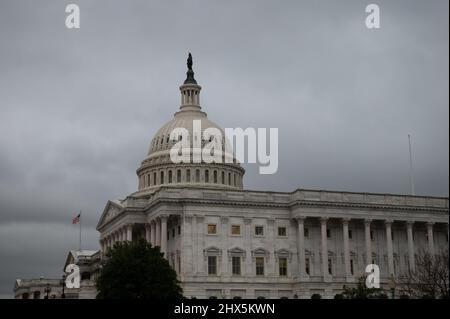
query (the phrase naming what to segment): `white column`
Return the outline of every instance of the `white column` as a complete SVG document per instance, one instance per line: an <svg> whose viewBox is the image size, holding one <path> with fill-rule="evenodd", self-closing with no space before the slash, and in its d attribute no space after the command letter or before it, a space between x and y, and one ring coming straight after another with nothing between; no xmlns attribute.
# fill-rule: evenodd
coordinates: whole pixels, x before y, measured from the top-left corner
<svg viewBox="0 0 450 319"><path fill-rule="evenodd" d="M161 252L164 253L164 257L167 259L168 259L167 252L167 216L164 215L160 217L161 223Z"/></svg>
<svg viewBox="0 0 450 319"><path fill-rule="evenodd" d="M387 244L388 264L388 273L389 277L394 276L394 264L393 255L392 234L392 225L393 221L391 220L386 220L385 223L386 236Z"/></svg>
<svg viewBox="0 0 450 319"><path fill-rule="evenodd" d="M321 225L321 245L322 265L322 273L325 281L329 278L328 267L328 259L327 238L327 220L329 219L324 217L320 219Z"/></svg>
<svg viewBox="0 0 450 319"><path fill-rule="evenodd" d="M365 225L365 237L366 257L366 265L372 264L372 257L371 238L371 221L370 219L367 219L364 221Z"/></svg>
<svg viewBox="0 0 450 319"><path fill-rule="evenodd" d="M413 226L414 222L412 221L407 221L407 235L408 247L409 267L410 271L413 272L415 271L415 255L413 237Z"/></svg>
<svg viewBox="0 0 450 319"><path fill-rule="evenodd" d="M154 220L152 220L150 226L151 224L151 242L152 246L156 246L156 224Z"/></svg>
<svg viewBox="0 0 450 319"><path fill-rule="evenodd" d="M345 275L348 280L351 276L350 262L349 241L349 230L348 226L349 222L350 219L344 218L342 222L343 224L343 241L344 251L344 255Z"/></svg>
<svg viewBox="0 0 450 319"><path fill-rule="evenodd" d="M161 245L161 223L159 218L157 219L156 220L156 227L155 225L156 230L155 235L156 233L155 240L155 245L160 247Z"/></svg>
<svg viewBox="0 0 450 319"><path fill-rule="evenodd" d="M126 236L127 234L126 240L130 242L132 241L132 229L133 225L132 224L128 224L126 230L127 231Z"/></svg>
<svg viewBox="0 0 450 319"><path fill-rule="evenodd" d="M429 254L430 254L433 258L435 253L434 246L433 227L434 223L432 222L428 222L427 225L428 243Z"/></svg>
<svg viewBox="0 0 450 319"><path fill-rule="evenodd" d="M147 242L150 243L151 241L150 235L151 233L150 224L146 223L145 226L145 237Z"/></svg>
<svg viewBox="0 0 450 319"><path fill-rule="evenodd" d="M298 217L297 219L298 229L297 234L298 248L299 268L299 272L300 278L302 278L306 276L305 263L305 257L304 236L304 222L305 218L303 217Z"/></svg>

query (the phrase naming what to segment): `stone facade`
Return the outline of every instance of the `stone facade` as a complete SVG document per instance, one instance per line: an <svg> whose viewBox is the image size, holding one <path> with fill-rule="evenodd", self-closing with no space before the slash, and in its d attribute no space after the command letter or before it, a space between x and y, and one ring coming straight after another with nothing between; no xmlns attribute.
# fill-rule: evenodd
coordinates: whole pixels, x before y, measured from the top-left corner
<svg viewBox="0 0 450 319"><path fill-rule="evenodd" d="M166 257L177 272L182 283L185 296L198 298L219 297L273 298L288 297L308 298L316 292L327 299L342 291L343 285L351 285L363 274L367 264L374 263L380 266L382 286L390 285L390 278L399 276L414 266L414 257L422 251L438 251L448 248L448 198L304 190L297 190L291 193L219 190L192 187L176 188L161 188L150 196L143 198L131 197L119 202L108 202L98 226L101 236L101 243L103 252L117 241L145 238L154 245L160 246Z"/></svg>

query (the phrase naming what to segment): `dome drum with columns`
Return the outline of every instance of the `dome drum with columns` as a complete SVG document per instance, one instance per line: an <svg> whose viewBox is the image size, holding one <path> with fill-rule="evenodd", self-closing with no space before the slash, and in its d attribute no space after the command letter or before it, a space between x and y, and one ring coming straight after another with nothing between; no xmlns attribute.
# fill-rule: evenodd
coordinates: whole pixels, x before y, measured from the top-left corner
<svg viewBox="0 0 450 319"><path fill-rule="evenodd" d="M192 67L192 58L189 53L187 77L184 84L180 86L181 98L180 110L174 114L174 118L161 127L151 141L148 154L137 171L138 179L138 193L144 193L151 192L160 186L196 186L229 189L243 189L243 176L245 171L236 160L233 155L225 150L225 131L207 118L207 114L201 110L200 101L200 94L201 86L197 84ZM203 161L194 164L193 157L197 151L193 148L193 138L198 138L194 134L193 124L196 119L201 123L202 136L205 129L212 128L218 129L222 135L222 148L223 154L221 163L207 163ZM187 163L173 163L170 157L170 150L176 142L170 140L170 133L177 128L187 129L191 147L191 161ZM201 137L202 148L208 142Z"/></svg>

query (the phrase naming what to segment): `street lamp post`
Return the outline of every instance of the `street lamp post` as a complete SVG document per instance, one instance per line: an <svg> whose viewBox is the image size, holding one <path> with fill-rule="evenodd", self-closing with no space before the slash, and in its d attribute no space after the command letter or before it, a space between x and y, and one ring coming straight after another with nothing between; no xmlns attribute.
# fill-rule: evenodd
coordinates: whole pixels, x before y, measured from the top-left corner
<svg viewBox="0 0 450 319"><path fill-rule="evenodd" d="M43 298L48 299L49 299L49 294L51 290L49 282L48 284L47 282L46 287L44 291L46 294L47 295Z"/></svg>
<svg viewBox="0 0 450 319"><path fill-rule="evenodd" d="M63 274L62 277L61 286L62 284L62 290L61 299L65 299L65 288L66 274Z"/></svg>

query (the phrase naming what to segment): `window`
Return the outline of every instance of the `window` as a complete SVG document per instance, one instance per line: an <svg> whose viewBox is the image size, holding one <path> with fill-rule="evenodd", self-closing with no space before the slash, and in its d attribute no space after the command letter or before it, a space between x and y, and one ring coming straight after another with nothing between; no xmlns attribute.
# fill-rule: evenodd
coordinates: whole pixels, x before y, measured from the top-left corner
<svg viewBox="0 0 450 319"><path fill-rule="evenodd" d="M279 275L282 276L287 276L287 258L283 257L282 257L280 258L279 259Z"/></svg>
<svg viewBox="0 0 450 319"><path fill-rule="evenodd" d="M163 184L164 182L164 173L162 170L160 173L160 184Z"/></svg>
<svg viewBox="0 0 450 319"><path fill-rule="evenodd" d="M196 178L195 176L196 180L195 180L198 184L200 181L200 170L198 169L196 169Z"/></svg>
<svg viewBox="0 0 450 319"><path fill-rule="evenodd" d="M263 236L264 234L264 230L263 226L255 226L255 235L258 236Z"/></svg>
<svg viewBox="0 0 450 319"><path fill-rule="evenodd" d="M147 174L147 186L150 186L150 174Z"/></svg>
<svg viewBox="0 0 450 319"><path fill-rule="evenodd" d="M228 173L228 185L232 186L231 185L231 173Z"/></svg>
<svg viewBox="0 0 450 319"><path fill-rule="evenodd" d="M173 171L169 170L168 175L168 183L172 183L172 172Z"/></svg>
<svg viewBox="0 0 450 319"><path fill-rule="evenodd" d="M224 184L225 184L225 175L223 171L221 173L221 183Z"/></svg>
<svg viewBox="0 0 450 319"><path fill-rule="evenodd" d="M327 228L326 232L327 234L327 238L331 238L331 233L330 229Z"/></svg>
<svg viewBox="0 0 450 319"><path fill-rule="evenodd" d="M205 183L209 183L209 170L205 170Z"/></svg>
<svg viewBox="0 0 450 319"><path fill-rule="evenodd" d="M278 227L278 236L282 237L286 237L287 235L287 231L286 227L282 226L283 227Z"/></svg>
<svg viewBox="0 0 450 319"><path fill-rule="evenodd" d="M175 235L175 228L173 228L172 231L172 236L174 239Z"/></svg>
<svg viewBox="0 0 450 319"><path fill-rule="evenodd" d="M232 259L232 274L235 275L240 275L241 273L241 258L238 256L233 256Z"/></svg>
<svg viewBox="0 0 450 319"><path fill-rule="evenodd" d="M393 230L391 230L391 239L394 240L394 231ZM427 236L428 237L428 236ZM428 238L427 238L428 239Z"/></svg>
<svg viewBox="0 0 450 319"><path fill-rule="evenodd" d="M352 230L348 230L348 235L349 239L352 239Z"/></svg>
<svg viewBox="0 0 450 319"><path fill-rule="evenodd" d="M208 275L216 275L217 273L217 257L215 256L208 256Z"/></svg>
<svg viewBox="0 0 450 319"><path fill-rule="evenodd" d="M208 224L208 234L216 234L217 232L217 228L216 224Z"/></svg>
<svg viewBox="0 0 450 319"><path fill-rule="evenodd" d="M153 184L156 185L157 184L156 181L156 175L157 175L155 171L153 174Z"/></svg>
<svg viewBox="0 0 450 319"><path fill-rule="evenodd" d="M186 174L186 180L189 184L191 178L190 173L190 169L187 169Z"/></svg>
<svg viewBox="0 0 450 319"><path fill-rule="evenodd" d="M255 259L256 271L256 275L259 276L264 276L264 257L256 257Z"/></svg>
<svg viewBox="0 0 450 319"><path fill-rule="evenodd" d="M370 232L370 237L373 242L374 239L374 232L372 229Z"/></svg>
<svg viewBox="0 0 450 319"><path fill-rule="evenodd" d="M328 260L328 272L331 276L332 272L332 260L330 257Z"/></svg>
<svg viewBox="0 0 450 319"><path fill-rule="evenodd" d="M236 187L237 186L236 175L235 173L233 177L235 178L233 178L234 182L234 186Z"/></svg>
<svg viewBox="0 0 450 319"><path fill-rule="evenodd" d="M217 171L215 170L213 174L213 179L214 183L217 183L218 175L217 176Z"/></svg>
<svg viewBox="0 0 450 319"><path fill-rule="evenodd" d="M354 275L354 262L352 258L350 261L350 271L351 275Z"/></svg>
<svg viewBox="0 0 450 319"><path fill-rule="evenodd" d="M307 258L305 260L305 270L306 274L310 275L310 260L311 259Z"/></svg>
<svg viewBox="0 0 450 319"><path fill-rule="evenodd" d="M309 228L305 227L307 228L304 228L304 237L309 237Z"/></svg>
<svg viewBox="0 0 450 319"><path fill-rule="evenodd" d="M177 172L177 183L181 183L181 170L178 169Z"/></svg>
<svg viewBox="0 0 450 319"><path fill-rule="evenodd" d="M181 226L178 226L178 235L182 234L181 233Z"/></svg>
<svg viewBox="0 0 450 319"><path fill-rule="evenodd" d="M231 234L234 235L239 235L241 234L240 229L240 225L232 225L231 228Z"/></svg>

